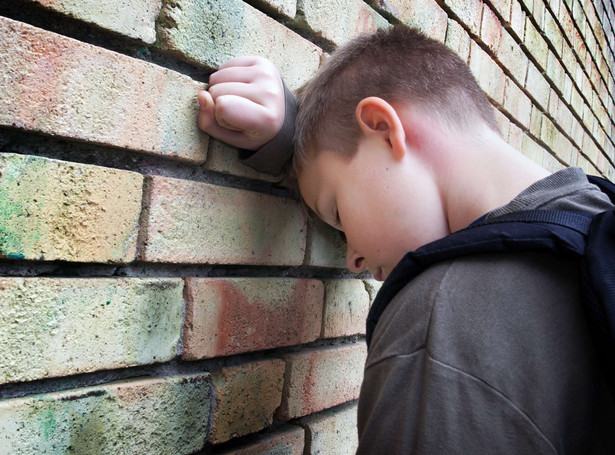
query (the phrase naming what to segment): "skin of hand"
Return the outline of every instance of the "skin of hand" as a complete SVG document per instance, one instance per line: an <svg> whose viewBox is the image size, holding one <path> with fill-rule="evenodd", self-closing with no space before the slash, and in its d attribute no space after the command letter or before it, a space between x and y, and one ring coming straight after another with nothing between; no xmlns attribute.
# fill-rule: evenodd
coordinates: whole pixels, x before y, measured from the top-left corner
<svg viewBox="0 0 615 455"><path fill-rule="evenodd" d="M285 100L284 87L280 76L275 66L267 58L246 56L232 59L222 65L209 77L209 89L198 93L199 106L198 125L202 131L220 140L236 147L253 150L260 148L277 134L283 125L285 113Z"/></svg>

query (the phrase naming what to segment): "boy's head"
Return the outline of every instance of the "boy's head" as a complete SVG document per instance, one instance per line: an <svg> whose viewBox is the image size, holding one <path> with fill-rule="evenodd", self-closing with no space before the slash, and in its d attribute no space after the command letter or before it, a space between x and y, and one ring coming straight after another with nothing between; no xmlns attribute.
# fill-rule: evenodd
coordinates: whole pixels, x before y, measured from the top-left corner
<svg viewBox="0 0 615 455"><path fill-rule="evenodd" d="M448 128L461 131L474 122L481 122L499 133L492 107L479 87L466 64L452 51L443 44L427 37L418 31L402 26L359 36L335 52L312 79L300 89L297 96L300 105L296 125L295 150L293 169L297 176L307 160L322 151L332 151L350 157L354 155L362 133L355 118L355 110L359 102L368 97L378 97L390 103L400 103L407 104L447 124Z"/></svg>
<svg viewBox="0 0 615 455"><path fill-rule="evenodd" d="M435 152L453 150L462 133L473 140L474 134L467 131L498 131L492 108L464 62L442 44L410 29L401 27L358 37L331 56L314 78L300 90L293 167L304 200L325 222L345 232L348 243L347 262L349 269L356 272L369 269L376 279L385 279L405 252L447 235L451 230L445 193L447 184L444 169L450 174L450 165ZM444 130L451 139L446 144L439 139Z"/></svg>

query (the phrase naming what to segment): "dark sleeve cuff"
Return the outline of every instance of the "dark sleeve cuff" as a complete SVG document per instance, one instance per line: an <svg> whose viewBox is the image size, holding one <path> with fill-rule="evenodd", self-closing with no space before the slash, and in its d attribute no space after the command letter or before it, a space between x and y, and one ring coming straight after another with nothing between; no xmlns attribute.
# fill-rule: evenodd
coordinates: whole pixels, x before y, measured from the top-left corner
<svg viewBox="0 0 615 455"><path fill-rule="evenodd" d="M295 127L295 120L297 112L297 101L291 92L284 83L285 99L285 117L282 127L276 136L256 151L243 149L239 149L239 157L243 163L258 171L274 175L281 175L284 166L291 158L293 151L293 142Z"/></svg>

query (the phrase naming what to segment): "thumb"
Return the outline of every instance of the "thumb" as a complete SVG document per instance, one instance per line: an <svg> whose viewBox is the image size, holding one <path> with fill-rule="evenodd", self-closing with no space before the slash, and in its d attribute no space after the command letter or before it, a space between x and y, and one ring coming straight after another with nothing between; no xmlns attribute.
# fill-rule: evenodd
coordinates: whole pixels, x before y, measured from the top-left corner
<svg viewBox="0 0 615 455"><path fill-rule="evenodd" d="M199 91L197 97L199 105L198 125L201 130L209 134L210 134L216 130L218 126L215 117L215 103L210 93L205 90Z"/></svg>

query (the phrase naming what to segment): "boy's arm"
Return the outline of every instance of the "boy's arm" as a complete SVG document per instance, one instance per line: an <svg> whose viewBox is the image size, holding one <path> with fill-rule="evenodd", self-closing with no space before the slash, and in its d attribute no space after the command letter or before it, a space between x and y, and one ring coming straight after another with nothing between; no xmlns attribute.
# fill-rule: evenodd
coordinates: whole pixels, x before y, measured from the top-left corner
<svg viewBox="0 0 615 455"><path fill-rule="evenodd" d="M266 59L259 57L238 57L227 62L211 75L209 89L198 93L200 108L198 124L203 131L224 142L240 148L240 158L248 165L262 172L279 174L292 154L295 115L297 107L294 97L282 81L274 65Z"/></svg>

